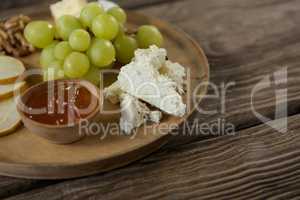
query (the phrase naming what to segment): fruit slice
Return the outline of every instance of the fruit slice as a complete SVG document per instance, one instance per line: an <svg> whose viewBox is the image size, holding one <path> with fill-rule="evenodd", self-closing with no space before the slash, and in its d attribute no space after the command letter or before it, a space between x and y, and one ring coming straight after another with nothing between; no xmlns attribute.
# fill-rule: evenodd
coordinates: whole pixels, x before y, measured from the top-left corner
<svg viewBox="0 0 300 200"><path fill-rule="evenodd" d="M11 97L14 95L14 91L18 90L22 91L22 90L26 89L26 82L22 81L24 82L13 83L9 84L5 84L1 85L0 83L0 100L3 99Z"/></svg>
<svg viewBox="0 0 300 200"><path fill-rule="evenodd" d="M21 124L21 118L18 112L17 113L16 105L13 97L0 102L0 114L1 112L0 119L0 136L3 136L11 133L15 131L17 127Z"/></svg>
<svg viewBox="0 0 300 200"><path fill-rule="evenodd" d="M25 70L25 68L23 64L18 60L12 57L6 56L0 56L0 84L5 84L14 82L18 76L20 76Z"/></svg>

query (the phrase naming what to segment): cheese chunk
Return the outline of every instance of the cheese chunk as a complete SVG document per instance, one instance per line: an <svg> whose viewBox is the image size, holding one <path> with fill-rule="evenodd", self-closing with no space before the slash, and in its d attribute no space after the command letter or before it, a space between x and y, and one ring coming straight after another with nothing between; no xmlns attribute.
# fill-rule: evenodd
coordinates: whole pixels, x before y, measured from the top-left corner
<svg viewBox="0 0 300 200"><path fill-rule="evenodd" d="M56 20L63 15L71 15L77 17L79 17L82 9L87 3L86 0L63 0L51 5L50 4L50 8L52 15L54 18Z"/></svg>
<svg viewBox="0 0 300 200"><path fill-rule="evenodd" d="M118 76L118 80L110 86L104 89L104 97L114 103L121 102L121 113L120 126L122 131L129 133L135 128L139 127L148 121L159 123L162 117L162 112L158 111L151 111L143 101L155 107L168 114L178 116L183 116L186 111L186 106L183 102L180 94L184 93L183 85L186 74L185 68L179 64L166 60L167 53L165 49L157 48L156 46L152 46L148 49L140 49L135 52L135 56L132 62L122 67Z"/></svg>
<svg viewBox="0 0 300 200"><path fill-rule="evenodd" d="M159 111L151 111L149 114L149 119L150 121L155 123L159 123L162 117L162 113Z"/></svg>
<svg viewBox="0 0 300 200"><path fill-rule="evenodd" d="M150 49L144 50L140 49L135 52L135 59L130 63L121 68L121 70L118 76L118 82L121 90L137 98L142 100L171 115L178 116L183 116L186 111L186 105L184 104L180 95L176 90L177 86L176 82L171 79L170 78L159 73L159 70L165 63L166 54L164 49L160 49L155 46L151 46Z"/></svg>
<svg viewBox="0 0 300 200"><path fill-rule="evenodd" d="M145 49L139 49L135 51L134 63L138 63L143 64L141 63L149 64L155 69L159 69L164 65L166 61L167 53L165 49L156 47L156 46L153 45L149 47L151 48Z"/></svg>
<svg viewBox="0 0 300 200"><path fill-rule="evenodd" d="M104 89L104 96L105 98L110 100L113 104L117 104L120 100L120 97L123 93L119 84L117 80L116 82L115 82L111 85L108 87Z"/></svg>
<svg viewBox="0 0 300 200"><path fill-rule="evenodd" d="M165 49L159 49L152 46L150 49L140 50L136 52L136 57L134 58L134 62L148 62L152 64L156 69L159 69L159 73L169 78L176 83L176 87L178 92L181 94L185 93L184 92L183 86L184 82L184 79L186 75L186 72L184 67L178 63L174 63L168 60L166 62L166 53ZM122 90L117 80L115 83L108 87L104 89L105 98L109 99L111 102L115 104L119 102L118 97L119 99L119 96L122 92Z"/></svg>
<svg viewBox="0 0 300 200"><path fill-rule="evenodd" d="M184 67L178 63L174 63L168 60L169 61L166 61L164 65L160 68L160 73L168 77L174 81L176 82L176 86L179 93L182 94L184 93L183 85L184 83L184 79L186 75L186 72Z"/></svg>
<svg viewBox="0 0 300 200"><path fill-rule="evenodd" d="M121 97L121 111L120 126L121 130L128 134L135 128L139 127L148 121L153 121L151 122L159 123L160 120L162 115L160 111L150 111L150 109L143 103L134 97L128 94L122 94Z"/></svg>

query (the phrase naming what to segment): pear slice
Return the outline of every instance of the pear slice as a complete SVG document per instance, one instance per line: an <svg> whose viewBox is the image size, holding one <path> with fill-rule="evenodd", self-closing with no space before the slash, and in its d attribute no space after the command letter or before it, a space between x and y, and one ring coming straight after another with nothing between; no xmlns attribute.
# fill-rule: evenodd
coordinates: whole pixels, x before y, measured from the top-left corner
<svg viewBox="0 0 300 200"><path fill-rule="evenodd" d="M0 84L4 84L13 83L20 75L24 73L25 69L25 68L22 62L15 58L7 56L0 56Z"/></svg>
<svg viewBox="0 0 300 200"><path fill-rule="evenodd" d="M2 136L7 135L15 131L17 128L21 123L21 118L18 112L17 111L15 102L14 98L10 98L8 99L7 99L0 101L0 114L1 112L0 119L0 136Z"/></svg>
<svg viewBox="0 0 300 200"><path fill-rule="evenodd" d="M0 84L0 100L11 97L15 94L13 93L18 90L18 91L22 91L27 88L26 82L25 81L21 81L23 82L19 82L10 84Z"/></svg>

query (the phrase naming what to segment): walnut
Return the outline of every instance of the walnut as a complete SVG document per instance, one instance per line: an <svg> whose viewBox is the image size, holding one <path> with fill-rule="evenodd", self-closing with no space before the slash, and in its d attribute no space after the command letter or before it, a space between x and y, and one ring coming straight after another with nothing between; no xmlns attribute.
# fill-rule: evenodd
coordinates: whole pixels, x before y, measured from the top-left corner
<svg viewBox="0 0 300 200"><path fill-rule="evenodd" d="M25 39L23 34L25 27L31 20L28 16L22 15L18 15L10 18L6 20L0 22L0 54L2 54L11 55L16 57L25 56L35 52L36 49L30 44Z"/></svg>

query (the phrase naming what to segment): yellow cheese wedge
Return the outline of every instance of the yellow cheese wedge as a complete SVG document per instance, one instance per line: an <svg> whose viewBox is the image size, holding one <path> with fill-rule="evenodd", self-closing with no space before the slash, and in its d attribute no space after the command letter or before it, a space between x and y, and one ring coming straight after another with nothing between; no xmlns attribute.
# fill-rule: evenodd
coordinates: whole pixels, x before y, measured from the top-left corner
<svg viewBox="0 0 300 200"><path fill-rule="evenodd" d="M13 96L15 91L20 91L20 92L27 88L26 82L24 80L23 82L19 82L10 84L0 84L0 100L3 99L8 98Z"/></svg>
<svg viewBox="0 0 300 200"><path fill-rule="evenodd" d="M0 119L0 136L8 135L9 134L15 131L17 127L21 124L21 118L18 112L17 113L16 105L14 99L15 98L11 98L7 99L0 101L0 114L1 112Z"/></svg>
<svg viewBox="0 0 300 200"><path fill-rule="evenodd" d="M24 73L25 69L25 68L21 61L12 57L6 56L0 56L0 84L4 84L13 83L20 75Z"/></svg>

